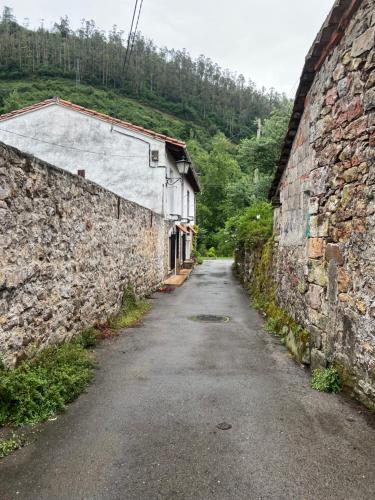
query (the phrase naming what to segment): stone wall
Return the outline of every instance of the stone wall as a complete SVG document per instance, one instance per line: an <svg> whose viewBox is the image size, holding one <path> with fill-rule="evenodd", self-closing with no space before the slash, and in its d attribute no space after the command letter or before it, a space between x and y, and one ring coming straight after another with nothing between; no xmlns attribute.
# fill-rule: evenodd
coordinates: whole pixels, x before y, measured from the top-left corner
<svg viewBox="0 0 375 500"><path fill-rule="evenodd" d="M148 209L119 197L95 184L0 143L0 357L6 365L12 366L25 357L29 351L44 345L59 342L96 323L104 321L118 310L125 286L132 285L137 295L144 295L155 289L162 281L167 271L167 230L163 218Z"/></svg>
<svg viewBox="0 0 375 500"><path fill-rule="evenodd" d="M365 1L351 21L344 36L318 72L306 99L305 108L293 146L289 162L281 180L280 193L281 206L275 209L275 230L277 245L275 271L278 303L310 332L311 364L313 368L333 363L340 369L347 384L358 398L368 405L375 406L375 133L375 55L374 51L375 29L374 0Z"/></svg>

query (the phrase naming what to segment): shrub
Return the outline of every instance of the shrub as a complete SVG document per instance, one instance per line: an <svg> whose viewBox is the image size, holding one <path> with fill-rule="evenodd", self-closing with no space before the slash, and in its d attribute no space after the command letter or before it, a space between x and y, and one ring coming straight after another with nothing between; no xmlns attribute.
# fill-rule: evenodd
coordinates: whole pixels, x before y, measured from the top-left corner
<svg viewBox="0 0 375 500"><path fill-rule="evenodd" d="M64 408L66 403L70 402L78 396L85 388L93 377L94 361L78 342L68 342L57 346L47 347L38 355L34 358L26 361L13 370L0 370L0 424L10 423L19 424L36 423L45 420Z"/></svg>
<svg viewBox="0 0 375 500"><path fill-rule="evenodd" d="M342 385L341 379L338 372L335 368L332 367L324 369L315 369L312 374L311 381L311 387L319 391L326 392L330 392L337 393L341 391Z"/></svg>
<svg viewBox="0 0 375 500"><path fill-rule="evenodd" d="M209 248L206 253L206 257L209 258L216 259L216 252L214 247Z"/></svg>
<svg viewBox="0 0 375 500"><path fill-rule="evenodd" d="M203 262L203 258L199 251L193 249L191 253L192 258L196 261L197 264L202 264Z"/></svg>
<svg viewBox="0 0 375 500"><path fill-rule="evenodd" d="M273 213L271 204L266 202L257 202L249 208L241 215L231 219L228 222L228 231L231 230L234 236L237 245L242 244L249 248L257 248L266 242L272 236L273 220Z"/></svg>

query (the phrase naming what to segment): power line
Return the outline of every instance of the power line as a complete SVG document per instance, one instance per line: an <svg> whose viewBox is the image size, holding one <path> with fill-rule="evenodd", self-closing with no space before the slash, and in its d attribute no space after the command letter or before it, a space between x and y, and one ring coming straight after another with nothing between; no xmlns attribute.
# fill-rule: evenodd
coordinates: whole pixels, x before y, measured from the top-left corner
<svg viewBox="0 0 375 500"><path fill-rule="evenodd" d="M12 131L0 128L0 131L32 140L46 144L66 149L68 149L85 153L106 156L124 158L145 158L141 155L131 155L127 156L123 155L109 154L104 152L100 152L85 150L71 146L62 145L57 143L51 142L41 139Z"/></svg>
<svg viewBox="0 0 375 500"><path fill-rule="evenodd" d="M130 44L131 39L133 30L134 21L136 13L138 2L138 0L135 0L135 2L132 19L131 25L128 38L126 51L123 66L123 72L125 72L126 67L127 63L128 55Z"/></svg>
<svg viewBox="0 0 375 500"><path fill-rule="evenodd" d="M125 74L130 61L133 50L134 45L138 28L139 21L142 9L143 4L143 0L140 1L136 23L134 31L133 30L134 21L137 8L138 0L136 0L132 18L131 29L129 34L126 52L123 67L123 73Z"/></svg>
<svg viewBox="0 0 375 500"><path fill-rule="evenodd" d="M129 61L127 62L130 62L133 49L136 36L138 27L139 20L142 8L143 2L143 0L141 0L140 6L139 8L137 20L133 36L131 47L130 46Z"/></svg>

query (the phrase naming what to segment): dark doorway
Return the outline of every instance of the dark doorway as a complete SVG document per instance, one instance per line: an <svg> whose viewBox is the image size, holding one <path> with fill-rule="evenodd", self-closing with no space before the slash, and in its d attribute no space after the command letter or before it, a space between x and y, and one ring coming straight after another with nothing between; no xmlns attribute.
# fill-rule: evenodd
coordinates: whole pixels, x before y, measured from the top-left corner
<svg viewBox="0 0 375 500"><path fill-rule="evenodd" d="M184 233L182 237L182 263L185 262L186 258L186 234Z"/></svg>
<svg viewBox="0 0 375 500"><path fill-rule="evenodd" d="M178 228L176 231L176 259L179 259L180 257L180 232Z"/></svg>
<svg viewBox="0 0 375 500"><path fill-rule="evenodd" d="M169 258L170 262L169 265L171 270L173 270L175 268L175 264L176 244L176 234L172 234L169 239L170 241L170 245Z"/></svg>

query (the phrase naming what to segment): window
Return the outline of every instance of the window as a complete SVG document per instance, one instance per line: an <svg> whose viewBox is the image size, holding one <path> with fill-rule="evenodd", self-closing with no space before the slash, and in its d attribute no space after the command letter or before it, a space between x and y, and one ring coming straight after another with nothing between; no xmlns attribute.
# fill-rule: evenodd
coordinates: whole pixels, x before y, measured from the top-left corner
<svg viewBox="0 0 375 500"><path fill-rule="evenodd" d="M187 194L187 217L191 216L190 215L190 193L188 189Z"/></svg>

